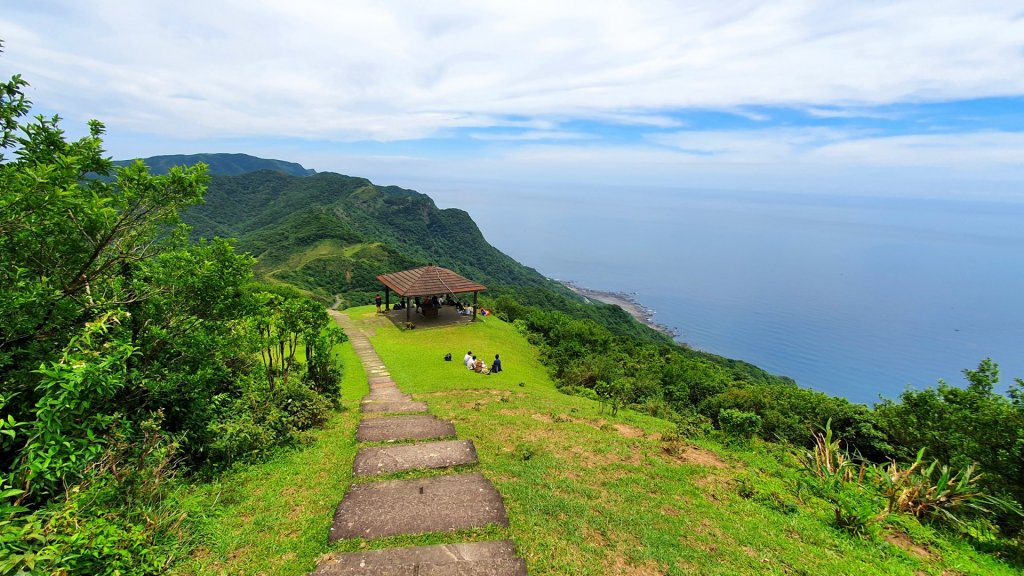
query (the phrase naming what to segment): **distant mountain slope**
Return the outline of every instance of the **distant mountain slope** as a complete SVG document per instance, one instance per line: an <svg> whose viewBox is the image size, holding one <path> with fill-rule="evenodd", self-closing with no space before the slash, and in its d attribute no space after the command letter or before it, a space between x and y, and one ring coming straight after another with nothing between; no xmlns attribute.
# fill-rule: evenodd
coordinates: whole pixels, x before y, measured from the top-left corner
<svg viewBox="0 0 1024 576"><path fill-rule="evenodd" d="M545 290L567 295L567 290L489 245L466 211L455 209L440 210L425 194L392 186L380 187L366 179L325 172L303 177L263 171L230 176L213 174L204 205L192 208L184 215L198 237L237 237L239 249L253 253L258 259L257 273L267 281L289 284L329 301L338 293L349 303L366 303L380 288L376 275L431 263L450 268L500 291L501 286Z"/></svg>
<svg viewBox="0 0 1024 576"><path fill-rule="evenodd" d="M211 174L228 175L234 175L267 170L297 176L305 176L316 174L315 170L305 168L297 163L271 159L265 159L238 153L233 154L223 153L202 153L187 155L166 155L150 157L142 159L153 173L160 174L166 173L171 166L190 165L200 162L207 163ZM126 165L134 160L121 160L114 163L120 165Z"/></svg>

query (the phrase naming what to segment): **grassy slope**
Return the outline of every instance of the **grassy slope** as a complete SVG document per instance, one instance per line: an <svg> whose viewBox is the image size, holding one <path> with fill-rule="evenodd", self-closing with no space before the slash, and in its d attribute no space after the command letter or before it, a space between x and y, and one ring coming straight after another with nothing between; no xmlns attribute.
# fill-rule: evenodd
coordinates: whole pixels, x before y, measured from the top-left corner
<svg viewBox="0 0 1024 576"><path fill-rule="evenodd" d="M326 551L513 537L533 575L669 574L1014 574L1013 570L923 527L911 529L920 549L912 553L885 541L858 538L829 527L829 511L820 503L798 503L793 494L796 473L787 452L767 444L725 448L707 440L680 446L659 439L670 428L666 422L627 411L614 418L602 413L598 403L557 393L534 349L508 325L492 317L470 326L401 332L363 306L348 313L366 327L377 350L402 389L429 403L431 413L455 422L459 437L475 441L481 462L477 467L504 495L511 528L361 542L341 542L330 548L324 543L331 514L350 480L355 410L339 415L312 445L192 492L193 510L202 510L224 490L195 559L183 573L301 574L314 568L317 556ZM506 372L484 377L441 359L449 351L458 360L469 349L488 359L500 352ZM345 394L349 406L365 389L365 379L350 384ZM348 368L347 379L359 369ZM352 367L350 347L345 354Z"/></svg>

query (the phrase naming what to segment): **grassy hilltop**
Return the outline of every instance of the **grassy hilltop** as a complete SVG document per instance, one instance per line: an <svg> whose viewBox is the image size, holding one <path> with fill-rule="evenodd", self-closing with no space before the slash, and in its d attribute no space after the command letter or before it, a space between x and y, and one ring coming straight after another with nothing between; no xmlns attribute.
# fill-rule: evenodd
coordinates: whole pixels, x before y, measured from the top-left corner
<svg viewBox="0 0 1024 576"><path fill-rule="evenodd" d="M303 448L189 491L186 498L194 516L207 516L198 551L178 568L178 573L305 574L323 553L389 547L513 537L532 575L689 574L1016 574L1014 570L933 528L897 519L877 537L860 537L833 527L828 504L796 489L802 472L788 448L757 441L726 446L712 437L697 440L675 437L671 423L625 409L613 418L598 402L558 392L538 352L513 326L491 316L472 325L404 332L374 315L369 306L346 311L364 328L398 385L417 399L427 400L432 414L455 423L460 437L474 440L481 459L475 468L491 479L505 498L511 528L327 545L325 537L334 508L349 486L359 399L366 391L366 381L348 343L342 347L347 364L343 412ZM483 376L441 359L449 351L458 360L469 349L488 358L500 352L507 369L499 375Z"/></svg>

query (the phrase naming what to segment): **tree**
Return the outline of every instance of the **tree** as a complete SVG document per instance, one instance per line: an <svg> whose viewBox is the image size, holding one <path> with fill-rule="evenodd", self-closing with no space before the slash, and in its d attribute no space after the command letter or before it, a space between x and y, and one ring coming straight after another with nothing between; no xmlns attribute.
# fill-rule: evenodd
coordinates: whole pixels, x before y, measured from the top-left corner
<svg viewBox="0 0 1024 576"><path fill-rule="evenodd" d="M28 492L50 493L59 483L74 478L73 470L85 467L112 418L109 401L136 378L144 317L140 307L163 288L138 282L139 276L176 236L168 233L182 207L201 201L206 175L203 166L174 169L165 176L151 176L142 162L114 171L111 161L102 154L102 123L90 121L88 136L67 142L58 116L27 119L30 104L22 93L27 84L18 75L0 86L0 282L0 383L7 394L6 418L24 423L21 434L2 445L0 468L17 471L19 482Z"/></svg>

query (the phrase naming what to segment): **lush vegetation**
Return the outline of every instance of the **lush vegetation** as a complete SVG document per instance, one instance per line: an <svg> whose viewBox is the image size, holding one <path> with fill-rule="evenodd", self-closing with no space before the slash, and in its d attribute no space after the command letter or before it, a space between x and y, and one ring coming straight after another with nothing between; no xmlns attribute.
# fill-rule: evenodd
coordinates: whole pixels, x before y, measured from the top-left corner
<svg viewBox="0 0 1024 576"><path fill-rule="evenodd" d="M207 180L203 165L174 169L154 177L140 161L117 169L102 152L102 124L91 121L88 136L68 142L56 117L28 119L30 104L24 97L25 82L17 76L0 86L0 313L5 320L0 326L0 574L147 574L163 572L178 550L184 512L166 499L175 475L216 471L240 460L262 458L278 446L294 444L302 432L325 423L338 399L340 369L330 351L342 338L320 305L289 291L253 285L253 261L224 240L189 242L187 229L179 226L178 212L201 201Z"/></svg>

